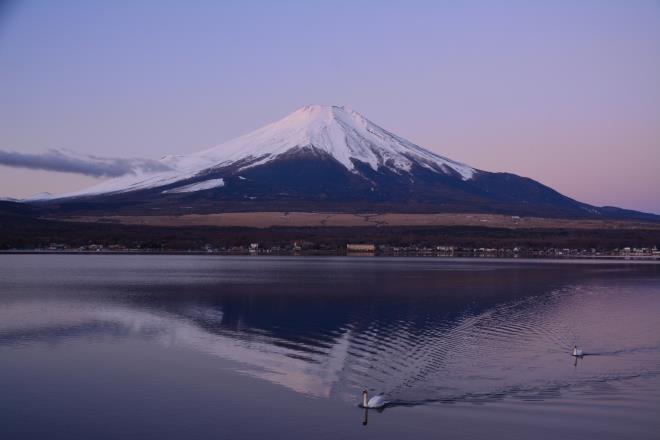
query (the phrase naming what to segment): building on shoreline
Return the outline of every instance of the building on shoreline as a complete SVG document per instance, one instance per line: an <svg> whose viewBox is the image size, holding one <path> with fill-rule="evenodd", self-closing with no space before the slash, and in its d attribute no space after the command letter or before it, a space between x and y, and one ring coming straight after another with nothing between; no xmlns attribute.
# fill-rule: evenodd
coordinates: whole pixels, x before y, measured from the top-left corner
<svg viewBox="0 0 660 440"><path fill-rule="evenodd" d="M371 254L375 253L375 245L373 244L368 244L364 243L360 244L354 244L350 243L346 245L347 254L348 253L369 253Z"/></svg>

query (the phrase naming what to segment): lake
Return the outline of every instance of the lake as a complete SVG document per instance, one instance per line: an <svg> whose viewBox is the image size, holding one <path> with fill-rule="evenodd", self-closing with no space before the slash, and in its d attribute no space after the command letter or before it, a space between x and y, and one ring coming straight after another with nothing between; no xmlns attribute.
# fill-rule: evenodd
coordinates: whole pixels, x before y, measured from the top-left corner
<svg viewBox="0 0 660 440"><path fill-rule="evenodd" d="M352 439L499 438L570 439L660 438L660 265L655 263L621 262L351 257L246 257L121 255L0 255L0 439L67 438L119 439L276 438ZM364 388L372 395L383 393L390 404L382 411L358 408ZM575 344L587 354L578 360L570 355Z"/></svg>

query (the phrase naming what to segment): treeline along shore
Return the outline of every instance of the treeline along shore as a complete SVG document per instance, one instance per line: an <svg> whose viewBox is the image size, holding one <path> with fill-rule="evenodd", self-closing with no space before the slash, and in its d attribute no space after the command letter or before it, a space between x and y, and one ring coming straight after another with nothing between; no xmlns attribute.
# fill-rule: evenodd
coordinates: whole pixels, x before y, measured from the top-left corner
<svg viewBox="0 0 660 440"><path fill-rule="evenodd" d="M555 253L617 254L634 253L636 249L652 255L660 246L660 225L638 225L634 228L618 228L598 229L559 227L545 228L541 227L523 228L488 227L465 225L437 226L317 226L311 227L289 226L264 227L180 226L161 226L94 222L79 222L44 219L18 213L0 213L0 250L37 250L42 249L101 250L235 252L252 249L261 253L316 252L333 254L345 252L348 243L372 243L376 252L397 253L432 251L456 253L478 250L482 252L534 254Z"/></svg>

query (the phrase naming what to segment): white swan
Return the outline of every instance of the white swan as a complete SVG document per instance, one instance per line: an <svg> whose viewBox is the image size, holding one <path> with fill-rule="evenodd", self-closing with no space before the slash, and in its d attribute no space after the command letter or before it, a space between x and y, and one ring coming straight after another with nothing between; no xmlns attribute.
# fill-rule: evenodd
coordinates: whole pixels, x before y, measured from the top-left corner
<svg viewBox="0 0 660 440"><path fill-rule="evenodd" d="M572 356L579 357L584 355L583 351L582 349L578 349L575 345L572 354Z"/></svg>
<svg viewBox="0 0 660 440"><path fill-rule="evenodd" d="M377 395L369 399L368 396L368 391L365 389L362 394L363 399L362 400L362 408L371 408L375 409L384 407L388 402L382 394Z"/></svg>

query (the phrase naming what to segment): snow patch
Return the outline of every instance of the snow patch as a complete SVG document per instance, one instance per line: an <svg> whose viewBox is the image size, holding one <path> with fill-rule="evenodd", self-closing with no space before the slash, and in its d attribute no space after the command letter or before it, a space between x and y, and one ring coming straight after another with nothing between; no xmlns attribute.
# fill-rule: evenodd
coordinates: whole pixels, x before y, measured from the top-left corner
<svg viewBox="0 0 660 440"><path fill-rule="evenodd" d="M193 192L211 189L225 186L224 180L221 178L219 179L212 179L183 186L168 190L162 191L162 193L182 193Z"/></svg>

